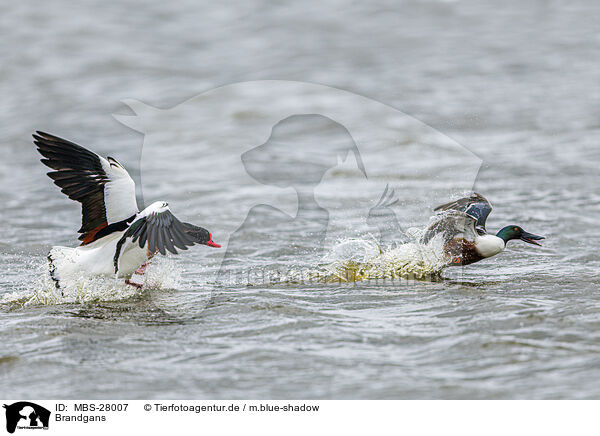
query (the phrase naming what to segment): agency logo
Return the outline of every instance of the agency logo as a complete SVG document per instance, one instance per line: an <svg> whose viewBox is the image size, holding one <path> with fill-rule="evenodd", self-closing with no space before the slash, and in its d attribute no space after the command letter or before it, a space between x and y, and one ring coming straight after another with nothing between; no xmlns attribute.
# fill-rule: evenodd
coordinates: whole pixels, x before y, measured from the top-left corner
<svg viewBox="0 0 600 436"><path fill-rule="evenodd" d="M6 409L6 428L9 433L14 433L16 429L48 429L51 412L45 408L34 403L24 401L2 406Z"/></svg>

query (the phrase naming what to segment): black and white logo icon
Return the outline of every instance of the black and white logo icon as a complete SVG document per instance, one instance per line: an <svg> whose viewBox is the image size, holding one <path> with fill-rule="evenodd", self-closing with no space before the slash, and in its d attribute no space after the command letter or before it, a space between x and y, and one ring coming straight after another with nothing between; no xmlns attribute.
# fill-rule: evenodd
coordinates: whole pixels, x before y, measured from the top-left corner
<svg viewBox="0 0 600 436"><path fill-rule="evenodd" d="M48 429L49 421L51 412L45 408L34 403L23 401L3 406L6 410L6 428L9 433L14 433L16 429Z"/></svg>

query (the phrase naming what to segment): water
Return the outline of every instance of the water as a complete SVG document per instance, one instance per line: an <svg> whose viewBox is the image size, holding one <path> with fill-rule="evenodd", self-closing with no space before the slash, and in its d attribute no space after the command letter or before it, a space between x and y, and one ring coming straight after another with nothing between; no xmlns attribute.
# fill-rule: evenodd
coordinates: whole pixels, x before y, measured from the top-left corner
<svg viewBox="0 0 600 436"><path fill-rule="evenodd" d="M502 9L485 2L398 2L288 4L246 3L219 9L195 2L177 1L140 8L130 1L112 5L94 1L75 7L65 2L0 5L3 44L0 48L0 114L2 158L0 165L0 293L0 396L12 398L486 398L597 398L600 393L600 356L597 233L600 94L598 90L598 7L593 1L505 3ZM269 203L292 216L301 204L302 216L295 220L272 210L257 216L256 226L236 235L237 247L221 268L222 252L203 247L155 263L149 272L152 284L139 294L113 284L84 286L81 299L57 300L44 287L45 256L51 245L75 245L80 208L62 196L47 177L28 135L36 129L57 133L119 159L131 172L146 203L165 197L178 215L211 229L217 242L240 224L250 206L239 207L240 198L256 204L267 192ZM223 126L204 122L196 131L183 130L168 161L157 150L177 132L177 122L192 127L196 112L183 111L174 124L160 123L169 133L143 136L115 121L110 114L132 115L120 101L131 97L162 109L171 108L200 93L234 82L273 79L328 85L387 104L424 122L390 116L382 120L376 104L349 105L343 94L308 94L327 109L338 108L350 132L368 123L365 138L377 131L374 143L358 141L370 181L339 163L314 188L316 204L303 203L302 193L250 181L241 164L260 169L269 164L232 158L242 145L257 146L268 140L270 120L289 109L290 99L281 97L247 111L238 111L239 94L227 99L206 97L179 107L201 109L228 128L226 136L210 137ZM380 237L365 227L365 198L377 200L389 182L400 200L394 211L405 237L408 228L426 226L430 209L471 181L496 206L487 224L491 231L511 223L547 237L543 249L515 242L500 256L462 269L445 269L441 281L365 281L344 284L294 280L266 283L258 273L267 270L314 272L337 242L356 237L367 242ZM440 152L452 137L484 162L477 176L479 160L451 151ZM297 188L307 187L305 166L283 166L290 178L300 178ZM322 239L313 237L324 208L330 213ZM248 91L241 100L252 102L256 95ZM342 138L323 131L324 141ZM401 160L402 152L420 159Z"/></svg>

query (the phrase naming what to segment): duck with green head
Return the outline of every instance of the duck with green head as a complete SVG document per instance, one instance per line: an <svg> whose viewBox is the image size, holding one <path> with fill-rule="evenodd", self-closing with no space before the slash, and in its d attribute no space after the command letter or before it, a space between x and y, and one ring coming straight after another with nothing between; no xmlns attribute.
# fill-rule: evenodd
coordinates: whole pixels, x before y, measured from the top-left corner
<svg viewBox="0 0 600 436"><path fill-rule="evenodd" d="M546 238L535 234L527 232L517 225L510 225L503 228L495 235L488 234L485 227L487 218L492 210L490 202L480 194L474 193L473 195L456 200L433 209L438 212L436 219L428 228L421 239L421 243L427 243L441 233L444 243L444 253L447 257L450 265L458 266L471 264L496 255L504 251L508 242L512 240L521 240L527 243L540 246L538 241Z"/></svg>

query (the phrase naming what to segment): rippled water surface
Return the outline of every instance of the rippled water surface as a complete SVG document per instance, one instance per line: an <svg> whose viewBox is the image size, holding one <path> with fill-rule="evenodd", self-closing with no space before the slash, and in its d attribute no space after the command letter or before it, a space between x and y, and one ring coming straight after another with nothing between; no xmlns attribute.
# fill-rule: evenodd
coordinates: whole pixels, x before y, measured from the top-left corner
<svg viewBox="0 0 600 436"><path fill-rule="evenodd" d="M244 2L220 8L186 0L140 6L134 2L90 2L73 7L66 2L1 4L0 134L0 398L354 398L373 399L454 398L501 399L599 398L600 394L600 296L598 289L600 121L598 7L594 1L489 4L477 1L372 2L360 4L342 1L305 3ZM52 245L75 245L80 207L65 198L46 176L29 136L36 129L51 131L118 158L136 178L140 203L166 198L176 214L211 229L216 240L237 248L227 252L201 247L151 264L147 288L138 293L118 283L84 285L78 298L60 299L45 284L46 254ZM264 282L263 270L314 274L339 241L378 239L365 225L371 198L376 202L388 183L400 201L392 208L400 226L379 235L400 245L412 229L425 226L432 207L473 187L496 206L487 224L491 231L512 223L548 237L541 248L513 241L504 254L465 268L446 269L437 281L369 280L349 284L293 278ZM357 141L369 179L342 155L312 186L306 166L293 160L273 164L265 154L240 154L268 141L268 124L289 111L290 101L343 110L344 124ZM255 88L184 101L222 85L266 78L337 88L412 116L383 117L379 105L349 104L344 94L296 88L293 94L279 93L257 106ZM111 114L132 115L120 100L133 97L161 110L181 106L175 123L168 117L145 125L146 137L116 121ZM319 137L327 145L345 137L325 128ZM261 205L249 221L230 240L253 204ZM291 142L303 135L292 130L284 133ZM285 187L281 179L298 181Z"/></svg>

